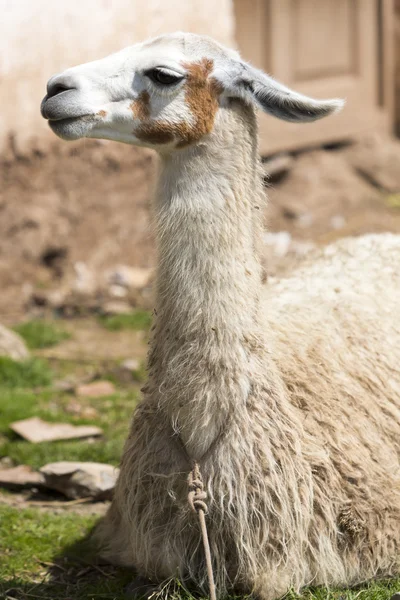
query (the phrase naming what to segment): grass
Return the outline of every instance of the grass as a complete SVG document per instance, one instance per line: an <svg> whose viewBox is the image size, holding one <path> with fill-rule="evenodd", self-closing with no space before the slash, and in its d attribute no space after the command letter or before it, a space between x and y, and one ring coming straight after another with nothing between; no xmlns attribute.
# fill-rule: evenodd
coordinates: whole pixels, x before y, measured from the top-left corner
<svg viewBox="0 0 400 600"><path fill-rule="evenodd" d="M126 571L92 566L92 550L89 542L85 539L96 521L96 517L73 514L58 514L40 512L36 509L19 510L0 504L0 598L15 599L82 600L97 599L122 600L124 587L131 575Z"/></svg>
<svg viewBox="0 0 400 600"><path fill-rule="evenodd" d="M133 577L133 573L128 570L96 565L94 549L88 537L96 522L96 516L62 512L58 514L31 509L18 509L0 504L0 597L9 600L13 599L24 600L36 599L41 600L127 600L123 590ZM352 590L328 590L324 588L307 589L301 594L289 593L285 600L389 600L392 594L400 588L400 580L392 580L371 583ZM158 596L159 600L193 600L192 596L182 588L178 581L174 581Z"/></svg>
<svg viewBox="0 0 400 600"><path fill-rule="evenodd" d="M72 397L68 394L56 393L50 389L35 394L31 390L17 389L12 390L0 388L1 405L0 418L0 456L9 456L16 464L27 464L37 469L47 463L63 460L92 461L118 465L121 456L124 441L127 435L130 419L138 398L137 389L120 390L113 396L102 398L79 399L82 408L90 406L96 409L96 418L85 419L66 411ZM95 424L103 429L105 436L90 443L86 440L78 440L51 442L32 444L20 438L10 430L9 425L14 421L25 419L35 415L47 421L72 423L76 425L85 424Z"/></svg>
<svg viewBox="0 0 400 600"><path fill-rule="evenodd" d="M33 388L41 386L50 386L53 377L52 372L47 362L36 358L32 358L21 362L15 361L8 357L3 357L0 357L0 388L10 389L14 388Z"/></svg>
<svg viewBox="0 0 400 600"><path fill-rule="evenodd" d="M73 398L70 394L54 390L51 386L53 375L47 360L32 359L21 363L0 357L0 457L7 456L16 464L25 464L38 468L47 463L62 460L74 460L103 462L115 465L119 463L131 416L138 399L137 385L118 389L112 396L99 398L80 398L76 401L84 408L90 406L96 410L96 417L85 419L68 411L68 406ZM31 509L23 510L0 504L0 598L10 599L85 600L105 598L119 600L124 598L123 589L133 575L122 570L100 568L86 564L90 557L86 544L82 541L88 534L96 521L96 517L66 512L59 514ZM104 437L91 443L86 440L77 440L32 444L20 438L12 432L9 426L13 421L31 417L38 416L48 421L78 424L95 424L103 428ZM80 364L70 361L66 364L54 365L54 378L80 368ZM36 392L32 389L36 387L42 387Z"/></svg>
<svg viewBox="0 0 400 600"><path fill-rule="evenodd" d="M120 331L125 329L138 330L149 330L151 325L152 319L151 315L148 311L140 310L133 311L135 312L116 315L103 315L98 318L100 324L107 329L111 331Z"/></svg>
<svg viewBox="0 0 400 600"><path fill-rule="evenodd" d="M69 333L60 327L49 322L38 320L31 320L18 325L14 329L25 341L29 349L41 349L51 347L71 337Z"/></svg>

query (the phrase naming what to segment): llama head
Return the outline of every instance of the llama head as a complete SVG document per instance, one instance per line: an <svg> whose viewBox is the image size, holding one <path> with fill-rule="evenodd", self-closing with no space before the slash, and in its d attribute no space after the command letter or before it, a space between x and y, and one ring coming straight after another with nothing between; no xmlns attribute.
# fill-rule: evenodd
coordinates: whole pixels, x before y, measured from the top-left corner
<svg viewBox="0 0 400 600"><path fill-rule="evenodd" d="M155 148L160 151L179 149L197 143L212 132L218 111L229 106L230 99L238 98L247 103L253 103L266 112L284 120L301 122L313 121L335 112L343 106L342 100L315 100L297 93L282 85L261 71L244 62L237 53L204 36L184 33L177 33L162 36L127 48L103 59L71 68L51 78L48 83L47 94L42 102L41 111L53 131L63 139L72 140L84 137L108 139Z"/></svg>

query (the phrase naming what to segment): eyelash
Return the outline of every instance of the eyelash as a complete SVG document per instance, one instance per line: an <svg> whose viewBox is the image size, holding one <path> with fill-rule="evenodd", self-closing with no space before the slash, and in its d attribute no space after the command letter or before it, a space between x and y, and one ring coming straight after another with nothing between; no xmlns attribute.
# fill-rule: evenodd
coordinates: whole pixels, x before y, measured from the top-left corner
<svg viewBox="0 0 400 600"><path fill-rule="evenodd" d="M150 69L144 73L151 81L157 85L167 86L171 86L175 84L180 82L185 76L173 75L163 70L158 68L154 68ZM160 81L160 77L162 79L163 75L168 81Z"/></svg>

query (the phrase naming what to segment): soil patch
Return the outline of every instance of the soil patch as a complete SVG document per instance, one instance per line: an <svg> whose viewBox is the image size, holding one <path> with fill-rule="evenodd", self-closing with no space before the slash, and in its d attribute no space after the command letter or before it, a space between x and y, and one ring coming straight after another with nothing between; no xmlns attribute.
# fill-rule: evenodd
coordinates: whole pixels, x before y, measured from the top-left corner
<svg viewBox="0 0 400 600"><path fill-rule="evenodd" d="M0 321L15 320L22 313L34 287L40 290L71 276L75 264L84 263L92 271L100 271L121 262L147 268L154 263L153 243L149 227L149 201L155 168L155 158L152 153L129 146L98 141L85 141L80 144L62 144L56 141L48 153L32 149L23 155L15 151L12 144L0 160L0 284L2 291L0 302Z"/></svg>
<svg viewBox="0 0 400 600"><path fill-rule="evenodd" d="M153 235L151 230L150 201L155 180L156 158L152 152L116 143L86 140L75 144L67 144L56 141L48 153L33 149L23 154L17 152L12 142L0 161L0 322L12 324L20 320L33 306L55 290L80 289L78 302L89 304L91 310L98 310L103 300L87 303L95 280L104 280L106 271L122 264L145 269L154 266L155 256ZM266 231L283 235L265 238L264 251L267 273L282 275L299 262L310 247L327 243L344 236L383 231L400 232L400 209L394 196L400 188L400 143L394 139L374 136L359 141L348 147L327 150L321 149L291 155L287 172L274 184L265 189L270 199L265 214ZM132 305L152 305L151 292L145 296L123 297ZM111 289L111 296L119 291Z"/></svg>

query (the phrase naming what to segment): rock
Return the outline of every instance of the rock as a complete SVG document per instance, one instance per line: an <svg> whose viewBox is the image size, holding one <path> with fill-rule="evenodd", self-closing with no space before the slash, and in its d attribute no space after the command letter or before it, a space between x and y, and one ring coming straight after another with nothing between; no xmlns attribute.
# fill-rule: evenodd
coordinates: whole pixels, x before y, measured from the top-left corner
<svg viewBox="0 0 400 600"><path fill-rule="evenodd" d="M72 399L66 406L65 409L69 414L78 415L80 415L82 410L82 406L76 399Z"/></svg>
<svg viewBox="0 0 400 600"><path fill-rule="evenodd" d="M96 288L96 284L94 275L88 267L84 262L79 261L74 264L75 277L76 276L73 286L74 291L80 294L89 296L95 293Z"/></svg>
<svg viewBox="0 0 400 600"><path fill-rule="evenodd" d="M304 212L304 213L298 215L297 220L297 222L298 226L304 229L309 228L313 225L314 221L314 217L312 213L308 212Z"/></svg>
<svg viewBox="0 0 400 600"><path fill-rule="evenodd" d="M108 272L107 276L108 284L113 285L120 286L132 289L140 289L145 287L149 284L153 271L152 269L144 268L130 267L125 265L121 265Z"/></svg>
<svg viewBox="0 0 400 600"><path fill-rule="evenodd" d="M110 286L108 291L110 296L116 298L123 298L127 296L128 291L126 287L119 285L114 284Z"/></svg>
<svg viewBox="0 0 400 600"><path fill-rule="evenodd" d="M111 465L87 462L68 462L67 461L53 463L46 465L40 469L40 473L44 476L44 481L46 486L62 493L70 499L76 499L86 497L91 497L97 500L106 500L111 498L118 475L119 470Z"/></svg>
<svg viewBox="0 0 400 600"><path fill-rule="evenodd" d="M82 418L89 419L94 419L99 417L99 413L94 407L90 406L83 406L75 400L71 400L67 405L65 409L68 413L73 414Z"/></svg>
<svg viewBox="0 0 400 600"><path fill-rule="evenodd" d="M83 438L102 435L102 429L96 426L76 426L64 423L48 423L37 417L27 419L12 423L9 427L19 435L30 442L35 443L78 438Z"/></svg>
<svg viewBox="0 0 400 600"><path fill-rule="evenodd" d="M86 406L81 409L80 414L79 412L80 417L87 419L95 419L99 417L99 413L98 412L94 407L90 406Z"/></svg>
<svg viewBox="0 0 400 600"><path fill-rule="evenodd" d="M46 297L46 304L53 309L57 309L61 307L65 304L68 293L68 289L54 289L47 292Z"/></svg>
<svg viewBox="0 0 400 600"><path fill-rule="evenodd" d="M28 465L19 465L19 466L10 468L0 469L0 487L16 490L41 486L43 486L44 481L44 477L41 473L34 471Z"/></svg>
<svg viewBox="0 0 400 600"><path fill-rule="evenodd" d="M390 600L400 600L400 592L395 593L394 595L392 595Z"/></svg>
<svg viewBox="0 0 400 600"><path fill-rule="evenodd" d="M73 380L73 378L67 378L62 380L58 380L53 383L53 388L59 391L66 392L73 392L75 389L76 385L76 381Z"/></svg>
<svg viewBox="0 0 400 600"><path fill-rule="evenodd" d="M106 315L117 315L130 313L132 312L132 308L129 303L122 301L111 301L103 303L105 304L102 307L102 312ZM119 289L124 289L123 287Z"/></svg>
<svg viewBox="0 0 400 600"><path fill-rule="evenodd" d="M109 381L105 380L103 381L96 381L91 383L79 385L76 389L76 395L83 397L99 397L108 396L114 394L116 390L114 384Z"/></svg>
<svg viewBox="0 0 400 600"><path fill-rule="evenodd" d="M22 338L16 333L8 329L4 326L0 324L0 356L6 356L13 359L18 361L23 360L29 358L29 353L27 348Z"/></svg>
<svg viewBox="0 0 400 600"><path fill-rule="evenodd" d="M283 176L287 174L291 167L294 161L294 157L287 153L282 153L264 161L263 162L263 168L265 175L265 179L268 185L270 183L275 183L280 180Z"/></svg>
<svg viewBox="0 0 400 600"><path fill-rule="evenodd" d="M125 370L130 371L134 371L140 368L140 364L139 360L135 359L126 359L121 363L120 367Z"/></svg>
<svg viewBox="0 0 400 600"><path fill-rule="evenodd" d="M118 382L122 384L129 384L135 381L142 381L143 377L143 369L141 369L141 363L139 360L131 358L124 361L111 372Z"/></svg>

